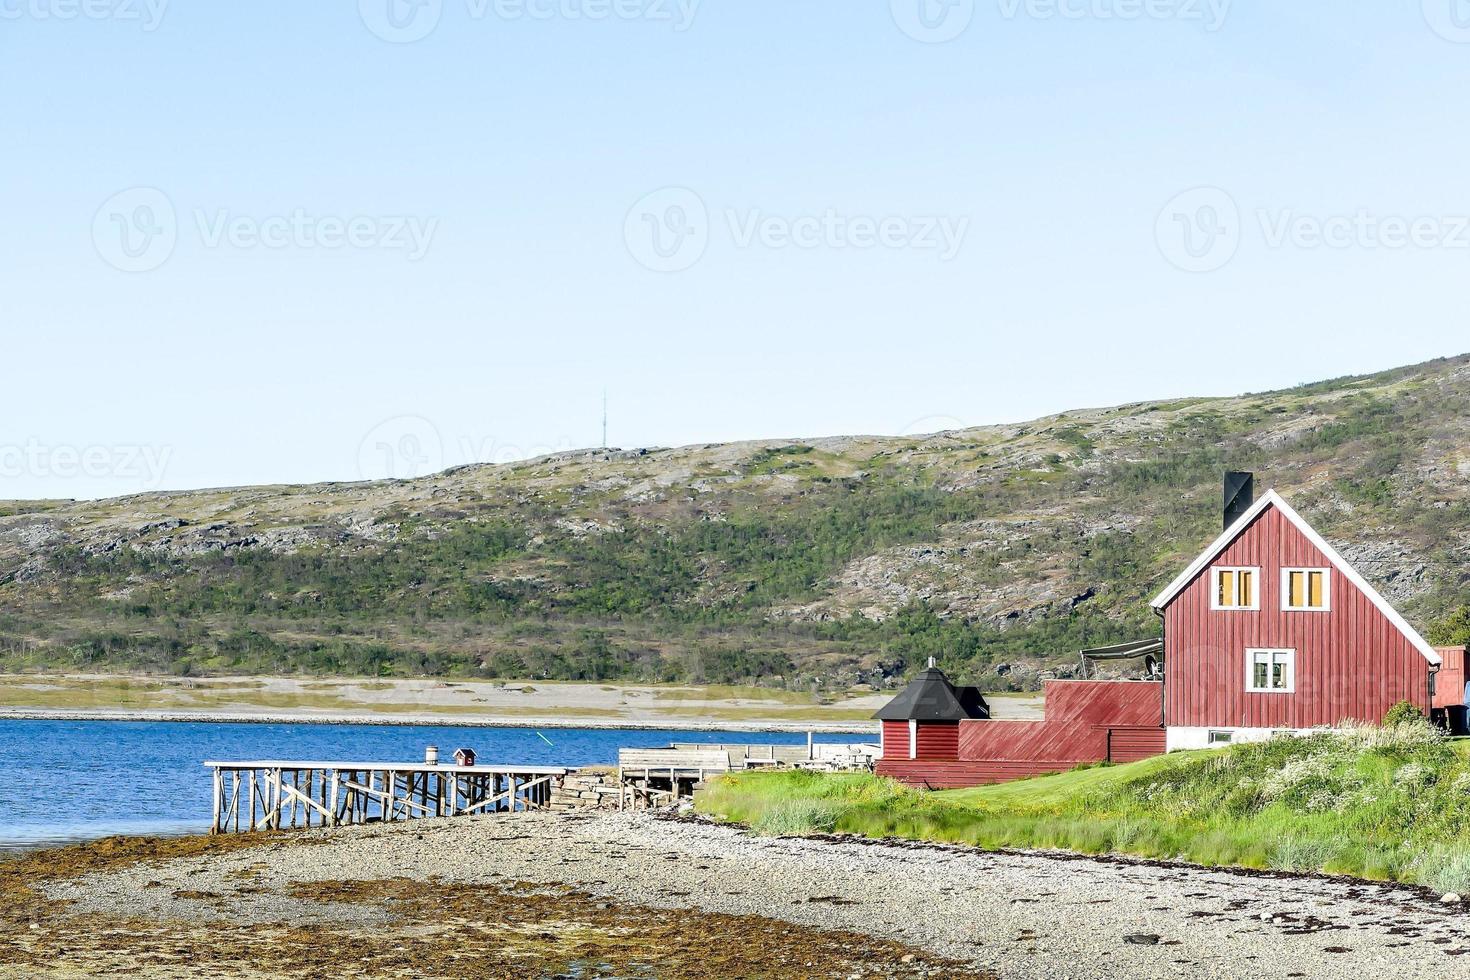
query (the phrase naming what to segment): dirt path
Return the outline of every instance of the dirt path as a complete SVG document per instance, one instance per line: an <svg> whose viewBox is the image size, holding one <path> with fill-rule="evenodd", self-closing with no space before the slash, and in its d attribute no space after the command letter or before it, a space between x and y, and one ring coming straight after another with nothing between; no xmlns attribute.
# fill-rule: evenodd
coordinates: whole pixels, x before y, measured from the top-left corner
<svg viewBox="0 0 1470 980"><path fill-rule="evenodd" d="M500 976L513 966L524 976L547 976L575 961L589 976L711 977L912 975L1020 978L1243 978L1462 975L1470 962L1470 915L1409 890L1348 881L1244 874L1138 863L864 842L756 838L732 828L617 813L499 817L296 834L247 849L111 868L39 886L44 895L94 924L133 921L126 950L92 949L69 958L39 956L49 943L69 943L59 919L24 932L32 976L67 976L71 966L185 969L156 959L164 949L192 964L291 974L306 967L288 951L300 931L353 947L378 976L434 976L398 950L413 948L443 966L490 947L510 951L502 961L465 960L466 976ZM677 950L718 947L720 956L679 960Z"/></svg>

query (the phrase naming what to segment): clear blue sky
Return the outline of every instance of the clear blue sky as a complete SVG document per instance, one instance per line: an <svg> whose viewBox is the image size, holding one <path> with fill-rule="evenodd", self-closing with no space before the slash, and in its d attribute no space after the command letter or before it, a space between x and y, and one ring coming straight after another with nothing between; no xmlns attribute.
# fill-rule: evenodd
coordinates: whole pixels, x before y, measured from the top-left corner
<svg viewBox="0 0 1470 980"><path fill-rule="evenodd" d="M602 389L609 391L611 443L623 446L939 429L1148 398L1264 389L1470 351L1467 131L1459 104L1470 83L1470 12L1436 0L1273 3L1190 0L708 0L270 0L247 4L106 0L0 0L0 266L6 397L0 419L0 497L110 495L145 489L359 478L599 444Z"/></svg>

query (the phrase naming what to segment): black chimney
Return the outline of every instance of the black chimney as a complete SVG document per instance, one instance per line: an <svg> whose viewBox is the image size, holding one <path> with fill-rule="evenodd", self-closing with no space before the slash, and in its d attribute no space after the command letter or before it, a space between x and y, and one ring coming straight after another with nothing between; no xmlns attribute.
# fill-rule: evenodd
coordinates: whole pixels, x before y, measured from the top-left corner
<svg viewBox="0 0 1470 980"><path fill-rule="evenodd" d="M1251 472L1226 472L1224 479L1224 527L1228 530L1254 505L1254 478Z"/></svg>

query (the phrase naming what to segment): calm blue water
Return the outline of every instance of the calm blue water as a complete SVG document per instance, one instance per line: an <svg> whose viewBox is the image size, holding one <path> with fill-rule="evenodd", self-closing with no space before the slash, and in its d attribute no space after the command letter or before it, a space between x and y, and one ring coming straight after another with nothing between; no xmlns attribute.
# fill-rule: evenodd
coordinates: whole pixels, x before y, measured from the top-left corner
<svg viewBox="0 0 1470 980"><path fill-rule="evenodd" d="M0 848L30 847L121 834L163 834L207 831L210 817L210 771L200 764L205 760L422 761L425 745L436 745L447 762L458 747L475 748L480 764L586 765L615 763L618 747L660 747L673 742L704 742L805 744L805 735L668 730L641 731L574 729L550 730L396 726L0 720ZM859 735L816 735L820 742L860 741Z"/></svg>

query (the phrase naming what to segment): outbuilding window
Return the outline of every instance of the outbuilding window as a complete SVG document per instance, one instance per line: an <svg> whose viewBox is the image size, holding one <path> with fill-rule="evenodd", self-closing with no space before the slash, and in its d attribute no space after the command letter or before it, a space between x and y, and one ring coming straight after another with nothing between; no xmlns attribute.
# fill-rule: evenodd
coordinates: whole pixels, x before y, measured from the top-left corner
<svg viewBox="0 0 1470 980"><path fill-rule="evenodd" d="M1251 649L1246 652L1247 679L1246 686L1248 691L1256 692L1289 693L1294 691L1294 650Z"/></svg>
<svg viewBox="0 0 1470 980"><path fill-rule="evenodd" d="M1330 609L1330 575L1328 569L1316 568L1286 568L1282 572L1283 609L1291 611L1326 611Z"/></svg>
<svg viewBox="0 0 1470 980"><path fill-rule="evenodd" d="M1233 743L1233 732L1224 730L1213 730L1208 732L1207 740L1207 744L1211 746L1222 745L1227 745Z"/></svg>
<svg viewBox="0 0 1470 980"><path fill-rule="evenodd" d="M1212 608L1216 610L1259 610L1259 586L1260 572L1258 568L1234 567L1220 567L1213 569Z"/></svg>

